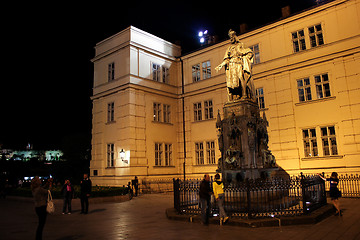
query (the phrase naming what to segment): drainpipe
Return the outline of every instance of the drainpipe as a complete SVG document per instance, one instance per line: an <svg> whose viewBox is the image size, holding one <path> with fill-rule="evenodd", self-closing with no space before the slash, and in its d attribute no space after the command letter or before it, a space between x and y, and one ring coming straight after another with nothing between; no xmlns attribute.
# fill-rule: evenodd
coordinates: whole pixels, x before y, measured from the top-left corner
<svg viewBox="0 0 360 240"><path fill-rule="evenodd" d="M180 56L179 59L181 63L181 74L182 92L182 98L181 96L182 102L182 118L183 136L183 143L184 141L183 147L184 155L183 170L183 174L184 180L185 182L186 176L186 168L185 170L186 164L186 143L185 126L185 107L184 92L185 94L184 87L184 74L183 65L183 61Z"/></svg>

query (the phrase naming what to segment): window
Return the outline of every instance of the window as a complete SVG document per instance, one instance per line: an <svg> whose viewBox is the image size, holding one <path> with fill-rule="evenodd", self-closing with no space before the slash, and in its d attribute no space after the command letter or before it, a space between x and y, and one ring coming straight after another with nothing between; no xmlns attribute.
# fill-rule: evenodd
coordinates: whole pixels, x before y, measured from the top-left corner
<svg viewBox="0 0 360 240"><path fill-rule="evenodd" d="M201 102L197 102L199 103L194 103L194 121L201 121L202 119L202 109Z"/></svg>
<svg viewBox="0 0 360 240"><path fill-rule="evenodd" d="M108 64L108 82L109 82L115 79L115 68L114 70L115 66L113 61L112 63Z"/></svg>
<svg viewBox="0 0 360 240"><path fill-rule="evenodd" d="M323 37L321 24L319 24L308 28L309 33L310 43L311 47L314 47L325 44L324 43L324 41Z"/></svg>
<svg viewBox="0 0 360 240"><path fill-rule="evenodd" d="M257 102L259 106L260 109L264 109L265 107L264 95L264 91L263 88L259 88L257 89L256 90L256 96Z"/></svg>
<svg viewBox="0 0 360 240"><path fill-rule="evenodd" d="M213 117L213 105L212 100L207 100L209 101L204 101L204 108L205 116L205 120L208 119L212 119ZM200 113L201 115L201 112Z"/></svg>
<svg viewBox="0 0 360 240"><path fill-rule="evenodd" d="M172 164L172 144L164 144L165 148L165 166L171 166Z"/></svg>
<svg viewBox="0 0 360 240"><path fill-rule="evenodd" d="M302 102L312 100L311 93L310 82L309 78L305 78L303 79L297 80L298 93L299 97L299 101Z"/></svg>
<svg viewBox="0 0 360 240"><path fill-rule="evenodd" d="M193 65L192 68L192 76L193 82L197 82L200 81L200 64L195 64L197 65Z"/></svg>
<svg viewBox="0 0 360 240"><path fill-rule="evenodd" d="M153 103L153 113L154 113L153 117L153 121L160 122L161 122L161 104L159 103Z"/></svg>
<svg viewBox="0 0 360 240"><path fill-rule="evenodd" d="M109 123L114 122L114 102L110 102L112 103L108 103L107 116L107 122Z"/></svg>
<svg viewBox="0 0 360 240"><path fill-rule="evenodd" d="M317 97L319 99L326 97L330 97L331 96L330 89L328 74L324 74L315 76L314 75L316 87Z"/></svg>
<svg viewBox="0 0 360 240"><path fill-rule="evenodd" d="M114 167L114 144L110 143L112 144L107 144L107 167Z"/></svg>
<svg viewBox="0 0 360 240"><path fill-rule="evenodd" d="M206 79L211 78L211 70L210 61L205 61L207 62L203 62L202 65L202 73L203 79Z"/></svg>
<svg viewBox="0 0 360 240"><path fill-rule="evenodd" d="M155 143L155 166L161 166L162 164L162 143Z"/></svg>
<svg viewBox="0 0 360 240"><path fill-rule="evenodd" d="M160 71L161 73L161 70L160 65L153 63L152 64L152 79L155 81L160 82L161 75Z"/></svg>
<svg viewBox="0 0 360 240"><path fill-rule="evenodd" d="M168 105L164 104L163 107L163 122L168 123L170 123L170 113L171 113L170 109L170 105Z"/></svg>
<svg viewBox="0 0 360 240"><path fill-rule="evenodd" d="M304 129L303 131L303 135L304 153L305 157L314 157L318 156L318 149L316 135L316 129L314 128L310 129Z"/></svg>
<svg viewBox="0 0 360 240"><path fill-rule="evenodd" d="M215 155L215 142L213 141L207 141L206 144L207 159L207 163L210 164L216 164Z"/></svg>
<svg viewBox="0 0 360 240"><path fill-rule="evenodd" d="M162 77L163 83L167 83L168 85L169 81L169 68L162 66Z"/></svg>
<svg viewBox="0 0 360 240"><path fill-rule="evenodd" d="M249 47L252 51L254 55L253 64L257 64L260 63L260 56L259 45L257 44Z"/></svg>
<svg viewBox="0 0 360 240"><path fill-rule="evenodd" d="M298 52L304 50L306 50L305 38L304 34L304 30L300 30L292 33L293 48L294 52Z"/></svg>
<svg viewBox="0 0 360 240"><path fill-rule="evenodd" d="M321 130L321 134L323 150L323 153L325 156L330 155L338 155L337 146L336 136L335 131L335 127L333 126L330 126L326 127L322 127Z"/></svg>
<svg viewBox="0 0 360 240"><path fill-rule="evenodd" d="M198 165L203 165L204 163L204 152L203 143L201 142L197 142L199 143L195 143L195 147L196 163Z"/></svg>

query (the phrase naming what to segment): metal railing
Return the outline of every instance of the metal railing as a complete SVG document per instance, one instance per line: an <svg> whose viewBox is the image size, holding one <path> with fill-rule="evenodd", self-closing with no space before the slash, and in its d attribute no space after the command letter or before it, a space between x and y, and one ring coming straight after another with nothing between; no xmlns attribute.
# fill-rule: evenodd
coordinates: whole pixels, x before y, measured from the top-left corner
<svg viewBox="0 0 360 240"><path fill-rule="evenodd" d="M326 204L325 183L317 176L309 176L299 175L301 176L284 179L278 178L263 180L247 180L236 186L226 187L224 190L225 197L224 204L225 211L233 216L251 218L255 218L281 216L292 216L310 213L311 212ZM178 179L173 179L174 193L174 207L180 214L199 214L201 210L199 204L199 197L200 179L182 181ZM215 213L217 212L216 204L212 204L212 212Z"/></svg>

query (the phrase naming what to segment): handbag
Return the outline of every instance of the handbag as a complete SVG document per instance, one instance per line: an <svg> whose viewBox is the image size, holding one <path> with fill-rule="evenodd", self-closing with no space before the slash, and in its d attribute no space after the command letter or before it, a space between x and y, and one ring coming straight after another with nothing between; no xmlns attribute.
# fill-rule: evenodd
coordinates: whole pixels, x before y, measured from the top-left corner
<svg viewBox="0 0 360 240"><path fill-rule="evenodd" d="M48 190L48 197L46 210L49 214L53 214L55 211L55 204L54 204L50 190Z"/></svg>

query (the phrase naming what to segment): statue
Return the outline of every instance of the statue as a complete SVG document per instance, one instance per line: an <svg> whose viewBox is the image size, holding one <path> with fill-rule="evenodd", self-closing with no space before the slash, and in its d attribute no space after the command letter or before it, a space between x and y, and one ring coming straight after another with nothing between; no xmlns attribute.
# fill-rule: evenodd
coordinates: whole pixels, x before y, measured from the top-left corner
<svg viewBox="0 0 360 240"><path fill-rule="evenodd" d="M231 45L229 46L225 54L223 62L214 69L219 72L224 66L226 73L226 78L228 94L228 101L232 101L237 99L241 96L241 99L249 98L255 101L255 90L252 78L252 73L251 69L253 61L253 53L250 48L245 48L243 43L238 40L240 39L236 36L236 32L230 29L228 33L231 41Z"/></svg>

